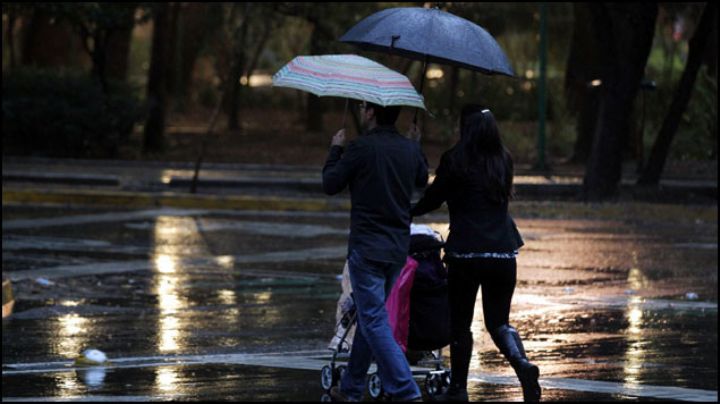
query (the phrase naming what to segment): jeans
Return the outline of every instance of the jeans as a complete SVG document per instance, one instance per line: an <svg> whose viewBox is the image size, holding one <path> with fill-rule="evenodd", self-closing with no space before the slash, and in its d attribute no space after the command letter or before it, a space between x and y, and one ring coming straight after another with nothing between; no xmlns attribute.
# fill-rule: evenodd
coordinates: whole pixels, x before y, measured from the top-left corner
<svg viewBox="0 0 720 404"><path fill-rule="evenodd" d="M352 250L348 259L349 271L357 313L358 325L353 342L347 371L341 381L340 389L349 399L362 400L368 370L373 357L377 365L378 373L384 390L396 400L406 401L421 397L421 393L414 379L406 357L392 335L385 306L385 301L396 279L400 273L402 265L372 261L364 258Z"/></svg>

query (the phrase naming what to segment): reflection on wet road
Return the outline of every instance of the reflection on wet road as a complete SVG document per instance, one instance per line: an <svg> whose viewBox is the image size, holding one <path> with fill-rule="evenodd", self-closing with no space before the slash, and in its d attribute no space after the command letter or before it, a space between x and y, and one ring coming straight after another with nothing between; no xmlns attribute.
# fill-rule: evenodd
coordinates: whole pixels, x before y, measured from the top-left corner
<svg viewBox="0 0 720 404"><path fill-rule="evenodd" d="M338 280L344 261L348 222L347 213L239 212L167 209L115 212L69 212L64 208L3 206L3 273L14 280L15 314L3 323L3 400L30 398L92 398L111 401L162 399L272 400L318 400L322 394L318 371L327 360L325 348L333 332L335 305L341 289ZM522 334L529 358L540 367L545 398L553 400L717 399L717 225L706 221L686 222L667 220L542 219L518 216L516 222L526 241L518 259L518 287L514 295L511 322ZM521 396L512 372L484 330L481 305L477 305L473 327L476 346L471 365L471 400L518 400ZM112 363L107 369L77 369L69 367L79 352L91 346L107 353ZM443 214L423 219L446 236L448 227Z"/></svg>

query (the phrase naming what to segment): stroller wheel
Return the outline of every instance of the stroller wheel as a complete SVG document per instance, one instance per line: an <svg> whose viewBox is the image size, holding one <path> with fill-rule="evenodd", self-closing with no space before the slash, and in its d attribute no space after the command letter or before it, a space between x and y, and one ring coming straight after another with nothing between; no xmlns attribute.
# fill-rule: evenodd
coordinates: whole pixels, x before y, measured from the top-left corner
<svg viewBox="0 0 720 404"><path fill-rule="evenodd" d="M434 396L442 392L443 385L443 381L439 374L429 373L426 377L425 383L425 387L426 393L430 396Z"/></svg>
<svg viewBox="0 0 720 404"><path fill-rule="evenodd" d="M449 387L451 383L451 370L446 370L443 375L442 380L443 385L444 389L450 388Z"/></svg>
<svg viewBox="0 0 720 404"><path fill-rule="evenodd" d="M332 398L329 394L325 393L321 396L320 401L321 402L332 402Z"/></svg>
<svg viewBox="0 0 720 404"><path fill-rule="evenodd" d="M384 392L380 378L377 373L371 373L367 380L367 389L370 396L374 400L379 400L383 396Z"/></svg>
<svg viewBox="0 0 720 404"><path fill-rule="evenodd" d="M328 391L332 388L335 383L333 372L333 369L328 365L324 365L321 371L321 385L324 390Z"/></svg>

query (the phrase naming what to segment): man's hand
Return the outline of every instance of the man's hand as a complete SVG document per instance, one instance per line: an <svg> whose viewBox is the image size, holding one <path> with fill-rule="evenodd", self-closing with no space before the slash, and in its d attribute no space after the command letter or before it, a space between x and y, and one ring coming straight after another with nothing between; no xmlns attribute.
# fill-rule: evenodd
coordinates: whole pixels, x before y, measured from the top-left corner
<svg viewBox="0 0 720 404"><path fill-rule="evenodd" d="M418 142L420 142L421 136L421 132L419 128L416 124L413 124L410 129L408 133L409 138Z"/></svg>
<svg viewBox="0 0 720 404"><path fill-rule="evenodd" d="M344 147L346 141L345 134L345 129L340 129L333 137L332 139L331 146L337 146Z"/></svg>

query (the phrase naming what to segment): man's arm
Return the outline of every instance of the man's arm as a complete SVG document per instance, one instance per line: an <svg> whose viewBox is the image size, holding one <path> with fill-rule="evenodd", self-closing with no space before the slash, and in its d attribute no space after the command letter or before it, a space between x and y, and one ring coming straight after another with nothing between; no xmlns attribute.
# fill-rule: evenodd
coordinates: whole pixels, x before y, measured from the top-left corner
<svg viewBox="0 0 720 404"><path fill-rule="evenodd" d="M323 189L326 194L330 195L334 195L340 192L347 186L354 175L359 159L359 149L355 142L351 143L345 152L342 145L344 142L344 130L340 130L334 137L323 171Z"/></svg>

